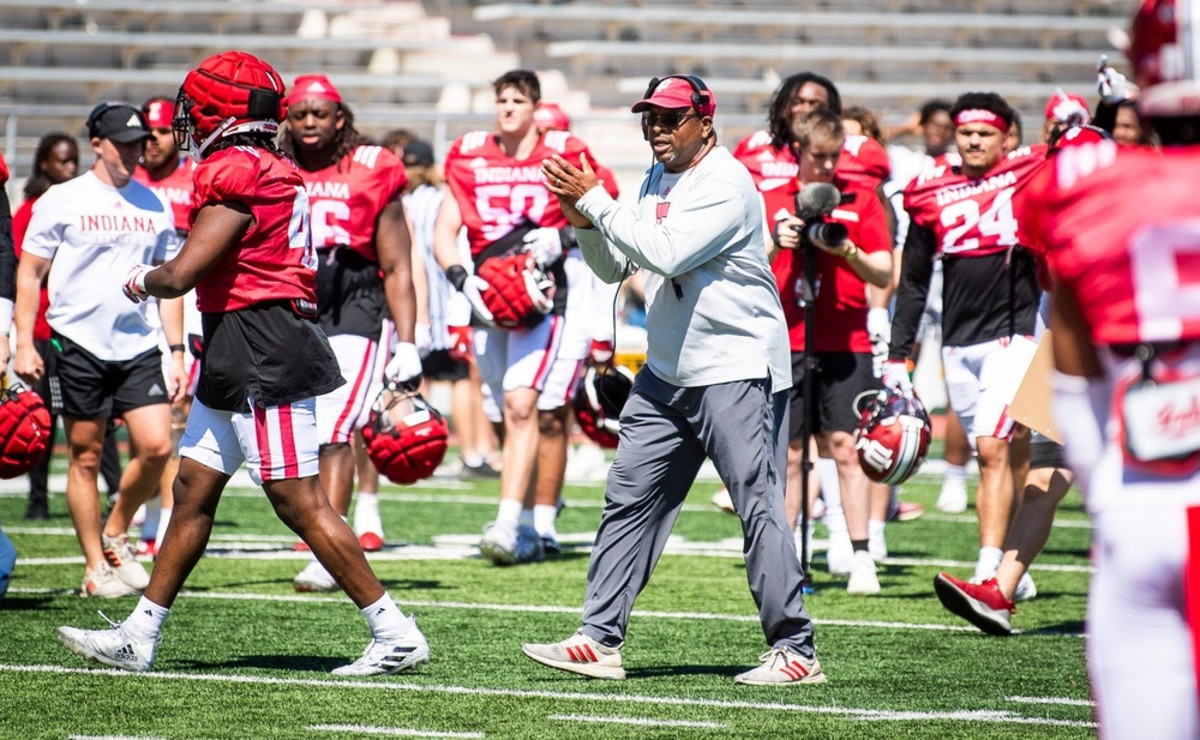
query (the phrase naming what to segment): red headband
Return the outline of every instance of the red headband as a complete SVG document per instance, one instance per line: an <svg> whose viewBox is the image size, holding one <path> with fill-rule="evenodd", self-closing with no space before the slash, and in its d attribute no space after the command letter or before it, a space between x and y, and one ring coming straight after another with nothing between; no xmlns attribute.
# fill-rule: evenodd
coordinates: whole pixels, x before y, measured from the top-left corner
<svg viewBox="0 0 1200 740"><path fill-rule="evenodd" d="M959 112L954 121L956 128L975 123L981 123L993 126L1003 133L1007 133L1009 126L1002 117L991 111L986 109L967 109Z"/></svg>
<svg viewBox="0 0 1200 740"><path fill-rule="evenodd" d="M313 98L325 99L340 104L342 99L338 91L325 75L300 75L294 81L291 92L287 97L288 104L293 105L304 99Z"/></svg>

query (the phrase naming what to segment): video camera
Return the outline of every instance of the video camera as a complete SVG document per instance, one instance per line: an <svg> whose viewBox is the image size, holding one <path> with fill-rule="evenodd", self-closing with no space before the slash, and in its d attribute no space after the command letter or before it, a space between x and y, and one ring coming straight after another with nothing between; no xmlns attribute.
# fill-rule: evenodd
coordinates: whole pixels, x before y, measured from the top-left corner
<svg viewBox="0 0 1200 740"><path fill-rule="evenodd" d="M801 237L802 246L816 246L828 248L836 248L842 246L848 239L848 228L843 224L832 221L829 216L841 202L841 194L836 187L828 183L810 183L805 185L795 197L796 215L806 223L796 229Z"/></svg>

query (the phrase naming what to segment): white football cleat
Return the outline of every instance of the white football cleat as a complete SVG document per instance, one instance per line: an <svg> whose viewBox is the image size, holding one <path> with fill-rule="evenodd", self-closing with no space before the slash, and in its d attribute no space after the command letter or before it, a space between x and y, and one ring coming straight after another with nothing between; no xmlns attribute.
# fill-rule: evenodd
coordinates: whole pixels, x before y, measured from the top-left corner
<svg viewBox="0 0 1200 740"><path fill-rule="evenodd" d="M416 625L414 616L406 618L406 627L403 633L397 637L386 639L372 639L360 658L353 663L334 669L331 674L343 676L372 676L398 673L409 669L420 664L429 662L430 652L428 642Z"/></svg>
<svg viewBox="0 0 1200 740"><path fill-rule="evenodd" d="M112 538L102 534L103 553L114 574L124 583L132 589L142 591L149 585L150 575L142 564L137 560L135 547L129 542L129 538L127 534Z"/></svg>
<svg viewBox="0 0 1200 740"><path fill-rule="evenodd" d="M943 513L962 513L966 511L968 504L968 492L964 481L956 481L944 480L936 504L936 508Z"/></svg>
<svg viewBox="0 0 1200 740"><path fill-rule="evenodd" d="M102 613L100 614L110 625L109 629L87 630L66 626L59 627L57 631L57 639L70 650L81 656L109 666L131 671L143 672L152 670L158 639L146 639L132 636L126 631L121 623L114 622Z"/></svg>
<svg viewBox="0 0 1200 740"><path fill-rule="evenodd" d="M853 566L853 550L847 530L838 532L831 532L829 536L829 544L826 553L826 557L829 573L836 576L851 574Z"/></svg>
<svg viewBox="0 0 1200 740"><path fill-rule="evenodd" d="M319 593L335 591L340 588L333 577L318 560L311 560L293 580L295 591Z"/></svg>
<svg viewBox="0 0 1200 740"><path fill-rule="evenodd" d="M1027 571L1022 576L1017 585L1014 591L1013 602L1023 602L1034 598L1038 592L1036 585Z"/></svg>
<svg viewBox="0 0 1200 740"><path fill-rule="evenodd" d="M847 593L854 595L874 595L879 593L881 589L877 575L876 563L869 551L854 551L853 556L853 563L847 587Z"/></svg>

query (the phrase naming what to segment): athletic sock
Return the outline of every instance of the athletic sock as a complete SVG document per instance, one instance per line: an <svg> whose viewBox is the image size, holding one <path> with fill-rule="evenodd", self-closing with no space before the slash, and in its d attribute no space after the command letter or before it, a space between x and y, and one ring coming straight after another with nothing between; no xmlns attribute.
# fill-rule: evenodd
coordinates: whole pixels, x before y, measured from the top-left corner
<svg viewBox="0 0 1200 740"><path fill-rule="evenodd" d="M869 552L869 539L852 539L851 543L853 551L864 551Z"/></svg>
<svg viewBox="0 0 1200 740"><path fill-rule="evenodd" d="M159 605L142 596L134 610L121 625L126 632L135 637L152 640L158 637L163 623L169 614L169 609Z"/></svg>
<svg viewBox="0 0 1200 740"><path fill-rule="evenodd" d="M523 508L518 518L518 526L531 529L534 528L534 514L532 509L527 509Z"/></svg>
<svg viewBox="0 0 1200 740"><path fill-rule="evenodd" d="M496 523L500 525L515 528L518 524L522 512L523 506L521 500L505 499L501 499L496 519Z"/></svg>
<svg viewBox="0 0 1200 740"><path fill-rule="evenodd" d="M140 540L152 540L156 538L156 534L159 528L159 524L161 516L161 495L156 495L144 503L145 511L145 517L140 529Z"/></svg>
<svg viewBox="0 0 1200 740"><path fill-rule="evenodd" d="M948 483L956 483L961 485L965 485L966 467L962 465L946 464L943 479L943 487Z"/></svg>
<svg viewBox="0 0 1200 740"><path fill-rule="evenodd" d="M172 515L172 508L161 508L159 518L158 524L156 529L155 538L156 545L161 545L165 537Z"/></svg>
<svg viewBox="0 0 1200 740"><path fill-rule="evenodd" d="M386 592L375 602L361 610L368 623L374 638L378 640L395 638L404 632L407 625L407 619L401 610L397 607L389 593Z"/></svg>
<svg viewBox="0 0 1200 740"><path fill-rule="evenodd" d="M980 547L979 554L974 578L977 580L984 580L993 577L999 566L1003 554L1001 549L996 547Z"/></svg>
<svg viewBox="0 0 1200 740"><path fill-rule="evenodd" d="M532 510L534 527L541 536L549 536L557 539L556 526L556 522L558 507L555 505L535 505Z"/></svg>
<svg viewBox="0 0 1200 740"><path fill-rule="evenodd" d="M377 492L359 491L356 497L354 516L354 527L355 533L360 535L370 532L377 534L382 534L382 527Z"/></svg>

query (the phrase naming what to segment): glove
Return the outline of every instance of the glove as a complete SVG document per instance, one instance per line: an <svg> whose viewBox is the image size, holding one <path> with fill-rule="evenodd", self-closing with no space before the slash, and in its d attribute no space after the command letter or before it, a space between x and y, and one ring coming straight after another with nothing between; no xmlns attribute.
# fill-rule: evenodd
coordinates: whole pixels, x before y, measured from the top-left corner
<svg viewBox="0 0 1200 740"><path fill-rule="evenodd" d="M544 268L558 260L563 255L562 240L559 230L552 228L540 228L532 230L525 235L523 241L526 249L533 257L538 266Z"/></svg>
<svg viewBox="0 0 1200 740"><path fill-rule="evenodd" d="M607 365L611 364L614 354L613 342L610 340L598 340L592 339L589 350L589 361L594 365Z"/></svg>
<svg viewBox="0 0 1200 740"><path fill-rule="evenodd" d="M476 275L469 275L462 285L462 292L470 304L472 313L481 323L489 327L494 326L494 317L484 301L483 294L491 287L487 281Z"/></svg>
<svg viewBox="0 0 1200 740"><path fill-rule="evenodd" d="M421 359L416 345L410 342L398 342L394 354L385 367L385 378L390 381L394 381L399 384L404 384L420 378L422 371Z"/></svg>
<svg viewBox="0 0 1200 740"><path fill-rule="evenodd" d="M414 342L421 357L425 357L431 352L432 338L431 325L428 323L417 322L414 327Z"/></svg>
<svg viewBox="0 0 1200 740"><path fill-rule="evenodd" d="M886 364L883 374L883 382L885 386L896 389L906 396L912 397L913 389L911 379L908 372L906 361L899 361L889 360Z"/></svg>
<svg viewBox="0 0 1200 740"><path fill-rule="evenodd" d="M891 329L889 316L886 308L878 307L869 310L867 318L867 328L873 356L873 371L876 378L883 378L887 359Z"/></svg>
<svg viewBox="0 0 1200 740"><path fill-rule="evenodd" d="M472 358L473 353L472 342L472 329L468 326L449 326L447 329L451 344L447 351L451 358L461 362L469 362Z"/></svg>
<svg viewBox="0 0 1200 740"><path fill-rule="evenodd" d="M135 304L147 301L150 296L145 287L145 278L146 274L154 269L154 266L142 264L137 264L130 269L123 286L123 292L126 297Z"/></svg>

